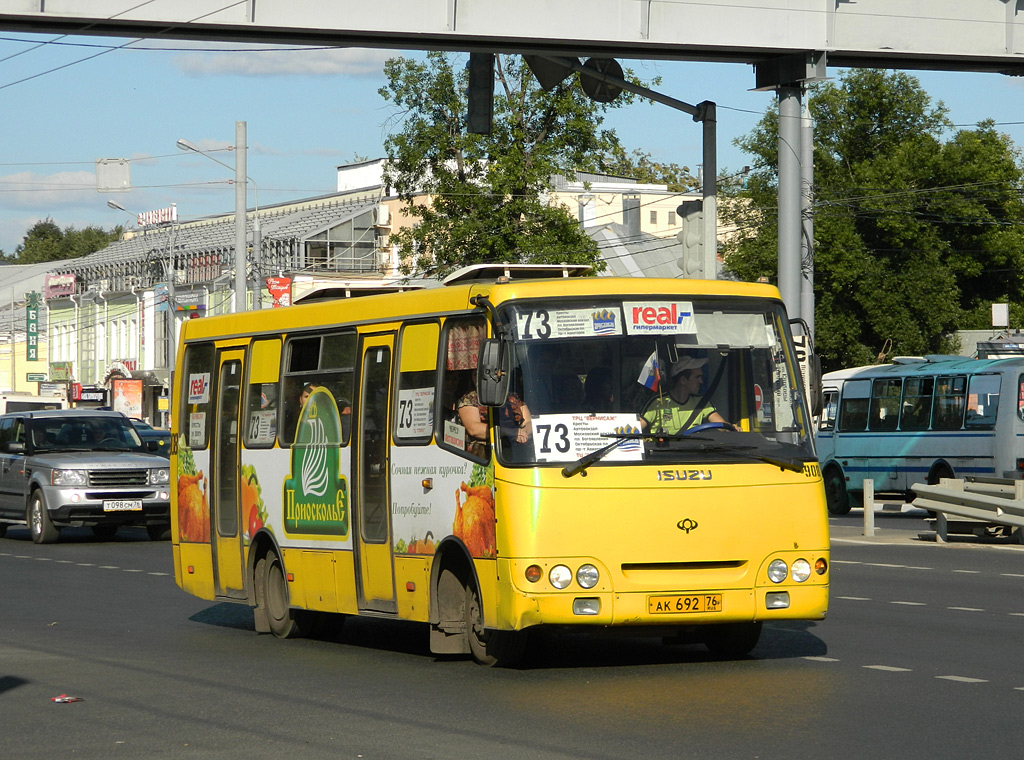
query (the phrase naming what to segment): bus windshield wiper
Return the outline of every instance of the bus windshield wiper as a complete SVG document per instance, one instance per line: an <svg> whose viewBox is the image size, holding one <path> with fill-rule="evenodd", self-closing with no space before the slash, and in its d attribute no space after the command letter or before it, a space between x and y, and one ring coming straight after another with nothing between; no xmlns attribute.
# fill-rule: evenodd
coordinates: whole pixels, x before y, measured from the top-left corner
<svg viewBox="0 0 1024 760"><path fill-rule="evenodd" d="M619 433L615 434L603 434L603 437L612 437L616 438L611 443L582 457L574 463L563 468L561 473L564 477L568 478L585 471L590 465L598 461L615 448L627 440L656 438L662 436L649 433Z"/></svg>

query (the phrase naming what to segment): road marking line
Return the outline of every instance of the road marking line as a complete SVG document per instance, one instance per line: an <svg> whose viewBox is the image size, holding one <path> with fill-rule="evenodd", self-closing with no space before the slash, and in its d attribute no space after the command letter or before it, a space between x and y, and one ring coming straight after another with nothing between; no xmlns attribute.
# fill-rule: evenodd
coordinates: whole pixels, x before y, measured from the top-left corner
<svg viewBox="0 0 1024 760"><path fill-rule="evenodd" d="M1024 617L1024 613L1012 612L1014 613L1007 613L1011 616L1017 616Z"/></svg>
<svg viewBox="0 0 1024 760"><path fill-rule="evenodd" d="M117 566L112 566L109 565L105 566L99 566L99 569L121 569Z"/></svg>
<svg viewBox="0 0 1024 760"><path fill-rule="evenodd" d="M946 609L958 611L979 612L983 612L986 610L979 608L975 608L955 606L951 606Z"/></svg>
<svg viewBox="0 0 1024 760"><path fill-rule="evenodd" d="M823 656L804 656L803 659L808 660L822 662L839 662L840 659Z"/></svg>
<svg viewBox="0 0 1024 760"><path fill-rule="evenodd" d="M901 568L905 568L906 566L901 564L881 563L864 563L865 565L875 567L890 568L894 568L898 569Z"/></svg>
<svg viewBox="0 0 1024 760"><path fill-rule="evenodd" d="M139 573L144 572L140 569L126 569L123 571L127 572L132 573Z"/></svg>
<svg viewBox="0 0 1024 760"><path fill-rule="evenodd" d="M890 604L898 605L911 606L927 606L926 603L911 601L903 601L895 600L890 602Z"/></svg>
<svg viewBox="0 0 1024 760"><path fill-rule="evenodd" d="M907 566L907 569L918 570L932 570L934 569L930 567L918 566Z"/></svg>
<svg viewBox="0 0 1024 760"><path fill-rule="evenodd" d="M148 574L155 576L167 576L170 574L163 572L149 572Z"/></svg>
<svg viewBox="0 0 1024 760"><path fill-rule="evenodd" d="M964 683L984 683L988 682L987 679L980 679L961 676L949 675L945 676L936 676L937 679L947 680Z"/></svg>
<svg viewBox="0 0 1024 760"><path fill-rule="evenodd" d="M95 563L75 563L79 566L86 567L95 566Z"/></svg>
<svg viewBox="0 0 1024 760"><path fill-rule="evenodd" d="M968 574L979 574L982 572L978 570L953 569L955 570L951 571L955 573Z"/></svg>
<svg viewBox="0 0 1024 760"><path fill-rule="evenodd" d="M1005 577L1024 578L1024 574L1014 573L1002 573L1000 575L1003 577Z"/></svg>
<svg viewBox="0 0 1024 760"><path fill-rule="evenodd" d="M863 668L872 669L889 672L912 672L912 669L891 666L879 665L867 665Z"/></svg>
<svg viewBox="0 0 1024 760"><path fill-rule="evenodd" d="M64 564L74 564L74 562L70 560L56 560L57 563Z"/></svg>
<svg viewBox="0 0 1024 760"><path fill-rule="evenodd" d="M834 564L855 565L864 564L859 561L839 560L835 560L831 563Z"/></svg>
<svg viewBox="0 0 1024 760"><path fill-rule="evenodd" d="M48 557L35 557L34 559L37 561L49 561L52 559Z"/></svg>
<svg viewBox="0 0 1024 760"><path fill-rule="evenodd" d="M15 555L16 558L25 559L29 559L32 557L29 555Z"/></svg>
<svg viewBox="0 0 1024 760"><path fill-rule="evenodd" d="M859 601L870 601L871 599L867 597L843 596L837 596L836 599L850 600Z"/></svg>

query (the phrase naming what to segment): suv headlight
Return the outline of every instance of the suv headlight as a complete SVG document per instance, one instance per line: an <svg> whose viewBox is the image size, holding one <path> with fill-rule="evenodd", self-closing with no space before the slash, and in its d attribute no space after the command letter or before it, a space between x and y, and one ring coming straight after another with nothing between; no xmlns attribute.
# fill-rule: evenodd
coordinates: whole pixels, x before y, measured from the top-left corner
<svg viewBox="0 0 1024 760"><path fill-rule="evenodd" d="M64 486L88 486L88 475L87 471L81 470L55 469L52 473L51 481L53 485Z"/></svg>
<svg viewBox="0 0 1024 760"><path fill-rule="evenodd" d="M150 483L153 485L159 485L168 484L170 480L169 468L150 469Z"/></svg>

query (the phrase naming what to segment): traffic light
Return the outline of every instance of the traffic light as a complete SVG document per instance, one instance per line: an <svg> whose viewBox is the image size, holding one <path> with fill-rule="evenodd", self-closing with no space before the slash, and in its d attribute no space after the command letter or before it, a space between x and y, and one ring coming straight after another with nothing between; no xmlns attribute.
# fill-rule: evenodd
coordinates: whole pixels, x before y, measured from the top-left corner
<svg viewBox="0 0 1024 760"><path fill-rule="evenodd" d="M684 200L677 209L677 214L680 220L680 231L677 235L682 251L678 264L685 278L700 279L705 277L704 268L704 234L703 203L701 199Z"/></svg>
<svg viewBox="0 0 1024 760"><path fill-rule="evenodd" d="M468 102L467 131L473 134L490 134L492 129L495 57L493 53L470 53L470 59L467 65L468 77L467 98Z"/></svg>

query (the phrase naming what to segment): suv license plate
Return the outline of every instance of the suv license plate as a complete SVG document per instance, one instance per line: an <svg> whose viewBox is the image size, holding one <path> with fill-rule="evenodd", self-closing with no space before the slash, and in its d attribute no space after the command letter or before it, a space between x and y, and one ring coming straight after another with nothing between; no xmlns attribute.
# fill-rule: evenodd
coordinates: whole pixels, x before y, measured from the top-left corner
<svg viewBox="0 0 1024 760"><path fill-rule="evenodd" d="M722 594L701 594L699 595L687 595L653 596L648 597L649 609L649 614L663 614L696 613L700 612L707 613L721 612L723 608Z"/></svg>
<svg viewBox="0 0 1024 760"><path fill-rule="evenodd" d="M105 512L128 511L141 511L143 506L142 500L105 500L103 503L103 509Z"/></svg>

